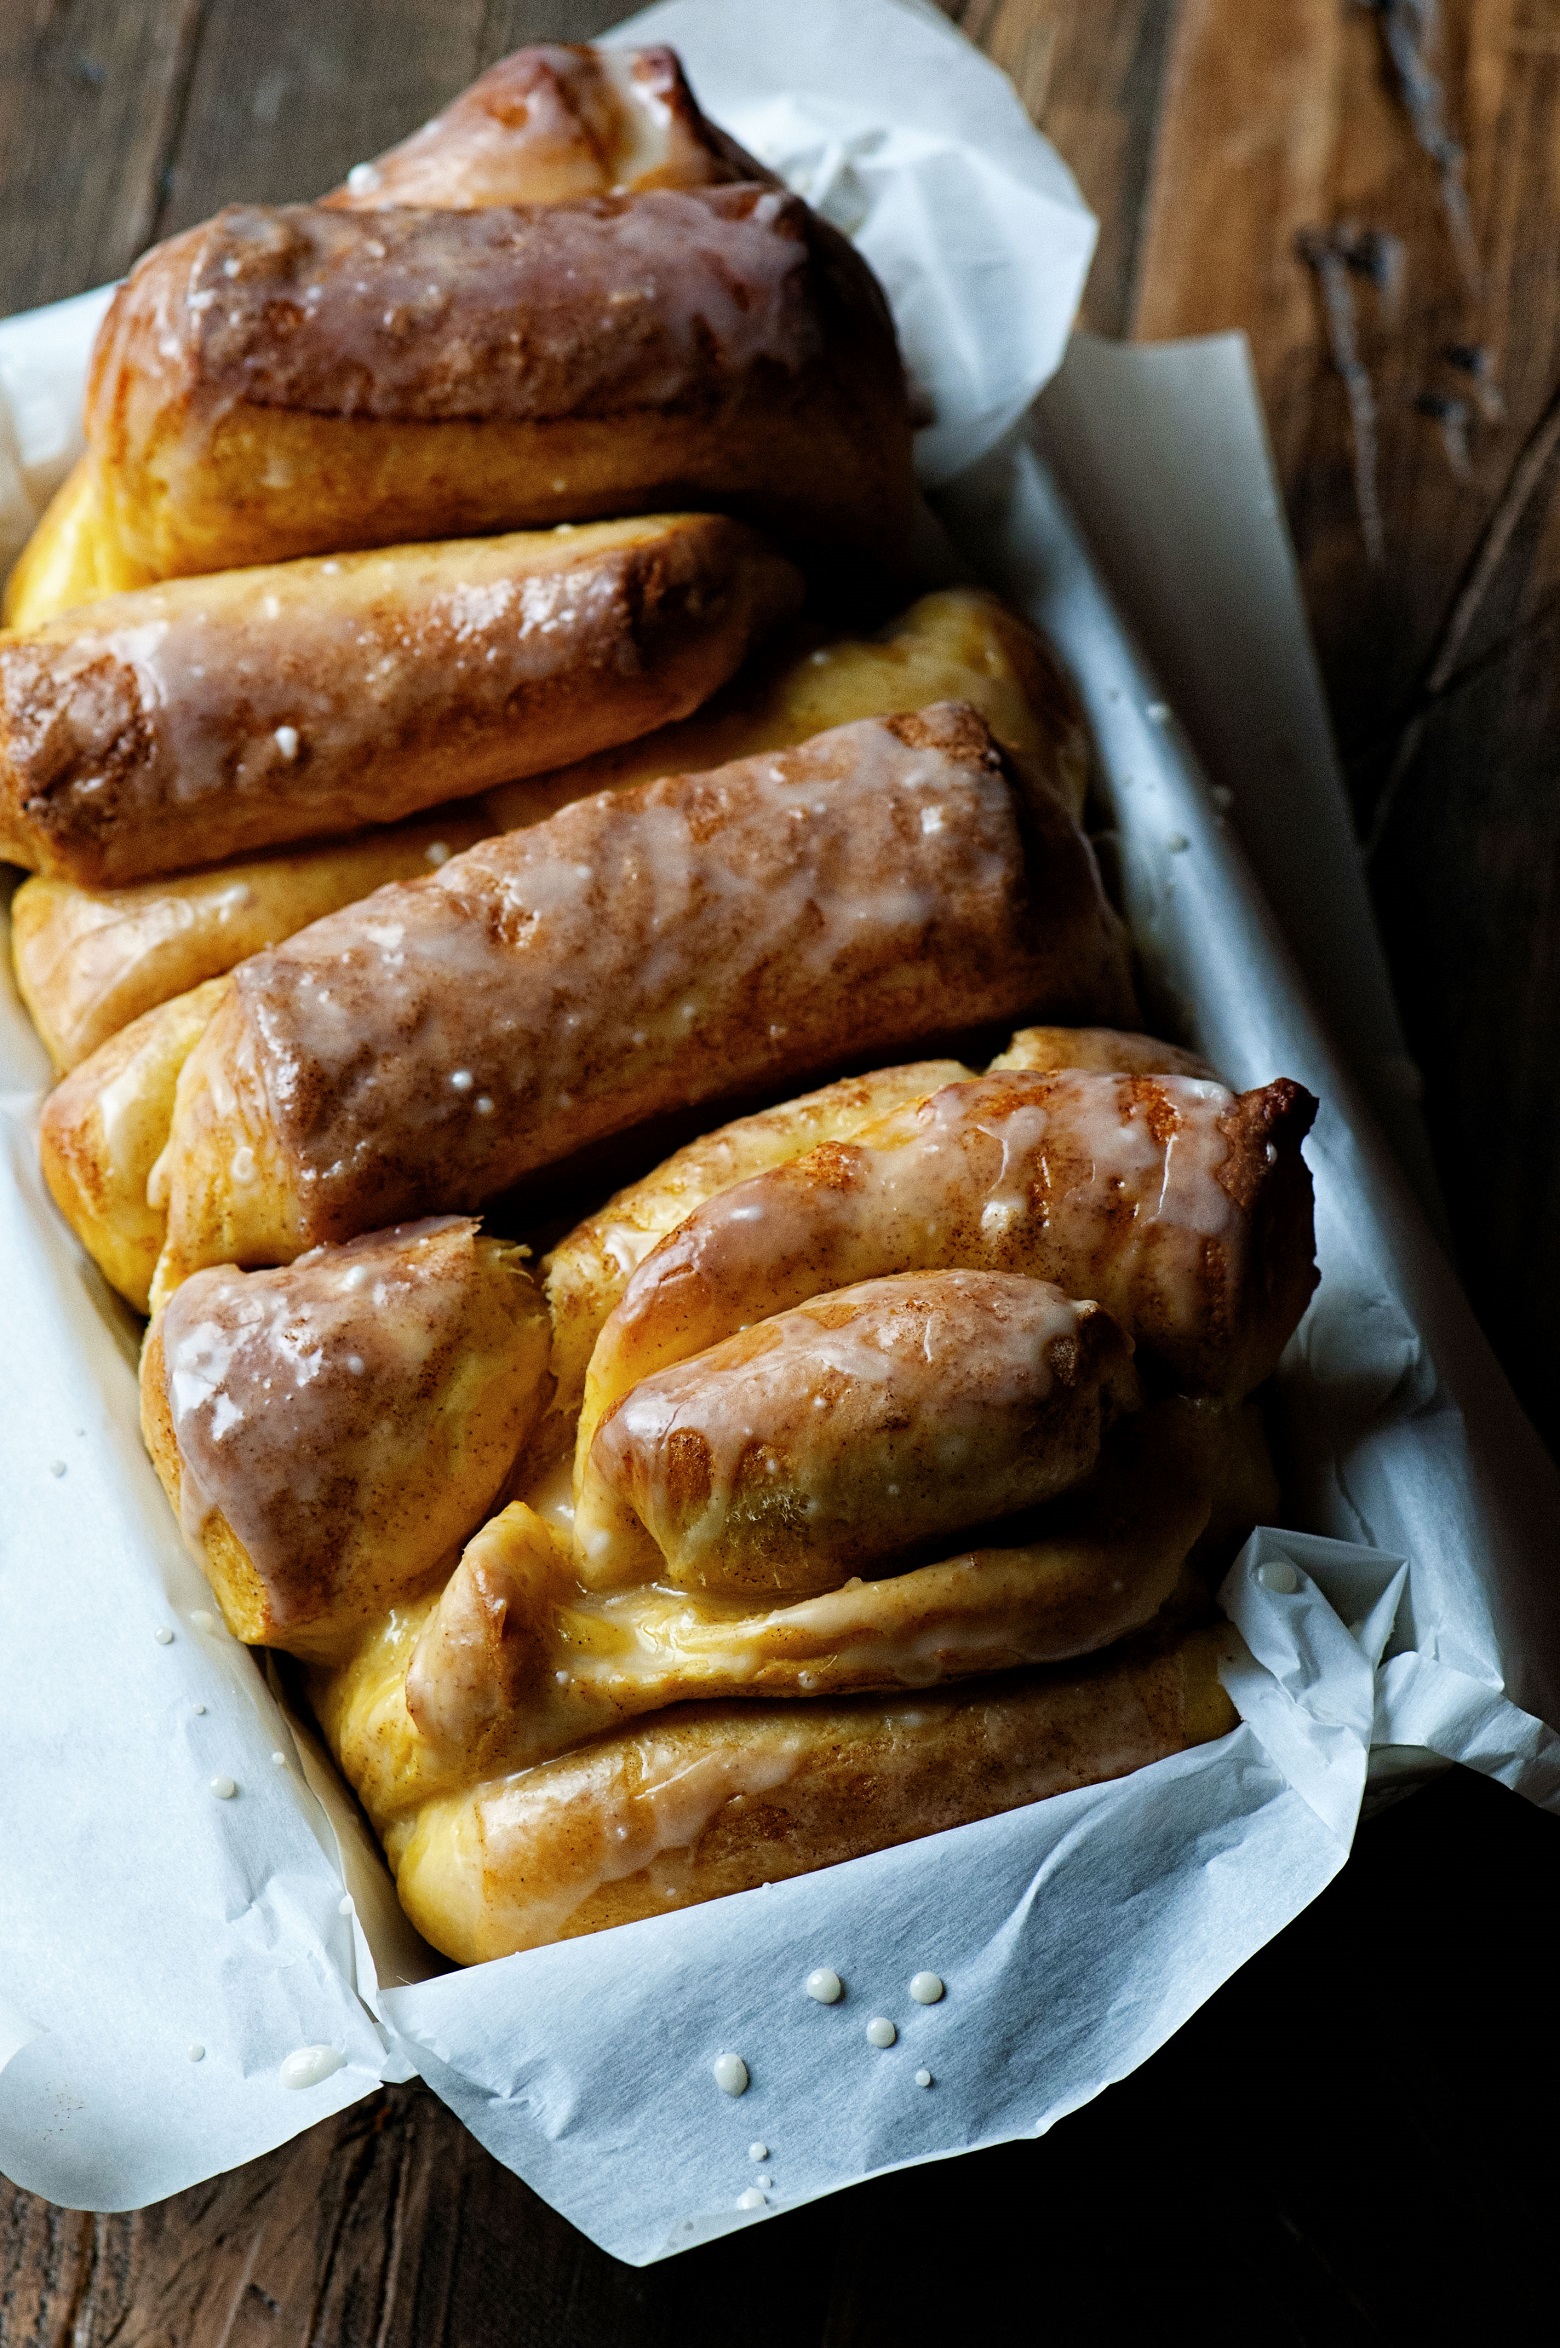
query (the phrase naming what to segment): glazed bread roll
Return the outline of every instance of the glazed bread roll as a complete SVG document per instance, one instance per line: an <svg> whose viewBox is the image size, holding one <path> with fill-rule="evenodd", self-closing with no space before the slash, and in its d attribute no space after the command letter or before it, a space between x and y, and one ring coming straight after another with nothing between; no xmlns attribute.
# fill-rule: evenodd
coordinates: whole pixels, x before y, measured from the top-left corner
<svg viewBox="0 0 1560 2348"><path fill-rule="evenodd" d="M1014 1070L1048 1073L1066 1069L1130 1075L1171 1075L1217 1082L1217 1072L1199 1054L1148 1035L1105 1028L1034 1026L1017 1031L1006 1050L990 1061L989 1075Z"/></svg>
<svg viewBox="0 0 1560 2348"><path fill-rule="evenodd" d="M600 1420L585 1461L574 1521L576 1569L587 1590L604 1591L654 1581L696 1593L747 1599L816 1596L971 1525L1008 1517L1055 1497L1091 1473L1112 1420L1139 1401L1129 1345L1110 1316L1042 1281L985 1272L901 1273L815 1297L639 1383Z"/></svg>
<svg viewBox="0 0 1560 2348"><path fill-rule="evenodd" d="M749 183L474 210L235 206L143 257L116 296L97 339L85 419L108 533L135 574L147 581L342 550L699 504L733 510L840 570L899 566L914 515L908 406L892 320L871 272L844 240L783 189Z"/></svg>
<svg viewBox="0 0 1560 2348"><path fill-rule="evenodd" d="M1316 1284L1311 1182L1300 1148L1317 1108L1310 1094L1286 1079L1237 1097L1212 1081L1070 1072L1041 1075L1012 1070L952 1085L861 1130L853 1142L830 1142L721 1193L689 1216L640 1263L600 1334L590 1363L579 1437L580 1470L604 1415L642 1380L807 1297L896 1270L959 1266L1054 1280L1068 1295L1097 1299L1185 1390L1234 1399L1252 1390L1274 1367Z"/></svg>
<svg viewBox="0 0 1560 2348"><path fill-rule="evenodd" d="M972 1072L957 1061L936 1060L885 1069L846 1079L726 1125L686 1145L646 1177L622 1190L557 1243L542 1265L553 1330L552 1365L555 1392L543 1435L566 1429L571 1454L589 1360L602 1327L642 1259L704 1201L763 1171L794 1160L821 1142L849 1138L894 1108L913 1102Z"/></svg>
<svg viewBox="0 0 1560 2348"><path fill-rule="evenodd" d="M865 1056L1033 1005L1111 1017L1132 999L1123 945L1085 838L1049 793L1024 791L975 713L949 703L914 716L841 728L791 752L580 802L537 826L470 849L427 879L389 888L241 965L181 1078L172 1132L150 1194L170 1212L162 1293L203 1263L283 1263L317 1242L347 1237L412 1213L471 1208L538 1168L671 1107L735 1092L853 1053Z"/></svg>
<svg viewBox="0 0 1560 2348"><path fill-rule="evenodd" d="M649 187L693 187L770 178L763 168L700 114L673 51L658 47L628 51L544 44L522 50L497 64L418 132L375 162L356 166L345 186L323 200L329 206L361 211L408 205L426 209L474 209L638 192ZM4 625L33 627L96 597L145 583L144 571L127 560L105 524L96 468L84 455L51 502L6 584Z"/></svg>
<svg viewBox="0 0 1560 2348"><path fill-rule="evenodd" d="M781 1696L799 1700L882 1687L917 1687L1089 1653L1151 1622L1174 1595L1211 1514L1204 1432L1183 1423L1191 1406L1171 1398L1123 1421L1103 1446L1097 1474L1051 1507L954 1540L926 1540L933 1558L808 1595L730 1596L644 1581L610 1593L582 1592L568 1544L528 1503L515 1502L476 1536L421 1626L408 1614L392 1641L398 1656L396 1685L382 1690L379 1751L356 1748L343 1764L375 1815L458 1779L531 1764L677 1701Z"/></svg>
<svg viewBox="0 0 1560 2348"><path fill-rule="evenodd" d="M571 1443L584 1397L586 1370L597 1339L633 1274L652 1248L708 1200L759 1174L799 1158L823 1142L852 1140L892 1110L915 1104L975 1071L946 1059L892 1067L847 1080L731 1123L685 1146L644 1179L620 1191L555 1245L542 1265L553 1326L554 1398L537 1440L536 1470L543 1473L567 1422ZM1136 1074L1214 1074L1197 1056L1151 1037L1109 1029L1048 1027L1020 1030L990 1067L1076 1067Z"/></svg>
<svg viewBox="0 0 1560 2348"><path fill-rule="evenodd" d="M967 588L928 594L871 640L838 640L753 661L697 715L548 775L498 787L483 799L354 839L313 845L114 890L91 890L61 879L30 878L12 900L12 951L22 996L58 1066L70 1069L130 1020L391 880L412 878L488 833L539 821L573 799L782 747L856 718L903 713L942 698L965 699L985 717L997 739L1081 816L1088 750L1075 699L1040 637L993 595Z"/></svg>
<svg viewBox="0 0 1560 2348"><path fill-rule="evenodd" d="M388 1230L274 1274L213 1270L190 1282L151 1329L142 1361L142 1429L163 1483L236 1635L326 1659L440 1567L491 1506L544 1398L547 1344L545 1308L514 1247L479 1238L472 1221L443 1217Z"/></svg>
<svg viewBox="0 0 1560 2348"><path fill-rule="evenodd" d="M446 105L439 116L373 162L355 167L344 186L323 200L330 206L371 211L397 206L470 209L544 203L638 192L651 187L692 187L768 178L763 168L701 114L674 51L661 45L631 50L579 45L539 44L523 48L497 63Z"/></svg>
<svg viewBox="0 0 1560 2348"><path fill-rule="evenodd" d="M458 1962L474 1963L780 1880L1132 1771L1233 1730L1237 1716L1218 1679L1219 1659L1239 1642L1227 1625L1122 1647L1092 1661L969 1688L805 1703L688 1704L539 1766L462 1787L385 1818L382 1830L404 1908L424 1937ZM337 1749L351 1743L350 1686L344 1677L315 1697Z"/></svg>
<svg viewBox="0 0 1560 2348"><path fill-rule="evenodd" d="M104 891L38 875L25 880L11 900L11 944L18 991L58 1069L73 1070L131 1022L197 985L226 974L236 963L391 881L416 878L497 828L485 813L460 806L443 809L434 821L407 822L330 844L223 864L163 881Z"/></svg>
<svg viewBox="0 0 1560 2348"><path fill-rule="evenodd" d="M28 635L0 638L0 855L98 887L420 810L523 771L548 769L686 714L731 674L757 638L800 603L800 576L748 528L718 516L683 515L284 564L174 583L103 601Z"/></svg>
<svg viewBox="0 0 1560 2348"><path fill-rule="evenodd" d="M211 980L131 1022L53 1089L43 1104L40 1126L40 1168L55 1204L109 1284L140 1314L148 1312L151 1286L166 1237L166 1214L148 1203L148 1183L153 1166L166 1145L180 1072L224 994L223 980Z"/></svg>
<svg viewBox="0 0 1560 2348"><path fill-rule="evenodd" d="M785 643L760 656L693 717L582 762L570 776L572 796L708 769L770 749L793 747L818 733L860 719L909 713L941 700L965 700L985 719L996 739L1082 821L1089 773L1089 739L1076 693L1050 648L1030 625L985 590L960 586L925 595L873 637L826 640L798 653ZM562 776L498 786L487 800L499 828L507 829L553 811L552 792Z"/></svg>

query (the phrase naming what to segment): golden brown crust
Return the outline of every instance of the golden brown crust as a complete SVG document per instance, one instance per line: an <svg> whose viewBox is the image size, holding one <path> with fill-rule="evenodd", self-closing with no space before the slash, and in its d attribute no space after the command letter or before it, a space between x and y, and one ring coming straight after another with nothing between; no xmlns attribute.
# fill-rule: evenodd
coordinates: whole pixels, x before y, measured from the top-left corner
<svg viewBox="0 0 1560 2348"><path fill-rule="evenodd" d="M1162 1649L1152 1643L1116 1650L1092 1664L1024 1675L1005 1683L925 1694L784 1704L682 1706L543 1766L433 1799L388 1836L401 1899L418 1930L457 1962L473 1963L798 1875L1128 1772L1231 1731L1237 1717L1216 1676L1219 1658L1233 1634L1199 1630Z"/></svg>
<svg viewBox="0 0 1560 2348"><path fill-rule="evenodd" d="M393 879L409 879L486 834L539 822L576 798L791 745L835 725L954 697L978 707L1004 748L1034 760L1075 816L1082 808L1082 761L1067 712L1054 715L1046 683L1048 657L1033 632L989 593L958 588L923 597L873 640L843 639L762 656L694 716L548 775L499 787L478 804L445 807L432 819L105 892L43 877L26 881L12 904L13 949L22 997L59 1067L71 1067L132 1019ZM1104 1031L1035 1031L1029 1034L1085 1038Z"/></svg>
<svg viewBox="0 0 1560 2348"><path fill-rule="evenodd" d="M1067 1069L1134 1075L1171 1075L1217 1081L1216 1071L1205 1059L1190 1050L1141 1033L1105 1028L1046 1026L1030 1026L1016 1032L1007 1048L989 1063L988 1074L1017 1070L1046 1073Z"/></svg>
<svg viewBox="0 0 1560 2348"><path fill-rule="evenodd" d="M159 1182L170 1203L169 1283L205 1262L283 1262L310 1245L418 1212L472 1207L534 1169L672 1106L782 1079L850 1049L865 1056L1037 1004L1108 1013L1128 997L1126 963L1087 843L1058 803L1038 795L1027 809L992 738L972 711L947 704L919 716L844 727L794 751L575 804L543 824L469 850L430 879L386 890L239 967L231 997L186 1069ZM255 1151L255 1181L235 1186L231 1158L241 1145Z"/></svg>
<svg viewBox="0 0 1560 2348"><path fill-rule="evenodd" d="M1310 1178L1299 1148L1316 1108L1310 1095L1286 1081L1242 1097L1196 1079L1009 1071L953 1084L844 1141L832 1141L723 1192L692 1213L642 1260L600 1334L589 1368L579 1441L582 1462L602 1415L641 1379L807 1297L888 1272L948 1266L1005 1271L1056 1282L1068 1295L1097 1299L1189 1391L1238 1397L1271 1372L1316 1283Z"/></svg>
<svg viewBox="0 0 1560 2348"><path fill-rule="evenodd" d="M686 714L730 676L757 638L797 607L802 585L793 567L744 526L713 515L674 515L558 533L527 534L290 563L178 582L101 601L33 633L0 638L0 849L19 862L93 886L119 885L289 841L396 819L526 771L546 770Z"/></svg>
<svg viewBox="0 0 1560 2348"><path fill-rule="evenodd" d="M163 881L101 892L38 875L23 882L11 903L12 952L19 993L57 1067L70 1071L137 1018L211 978L223 976L241 960L380 886L427 872L496 828L484 813L459 806L443 809L433 821L406 823L339 842L223 864Z"/></svg>
<svg viewBox="0 0 1560 2348"><path fill-rule="evenodd" d="M332 207L370 211L395 206L470 208L563 201L667 186L689 187L768 178L763 169L702 115L673 51L661 45L626 51L584 45L534 44L503 58L442 108L440 115L371 163L355 168L347 183L322 200Z"/></svg>
<svg viewBox="0 0 1560 2348"><path fill-rule="evenodd" d="M338 1653L371 1621L435 1573L491 1505L544 1400L547 1333L542 1301L513 1248L479 1238L471 1221L442 1218L385 1232L271 1274L211 1270L185 1287L151 1329L142 1360L143 1431L163 1484L238 1636L315 1659Z"/></svg>
<svg viewBox="0 0 1560 2348"><path fill-rule="evenodd" d="M144 578L163 578L322 552L683 505L728 507L834 559L898 563L911 521L910 434L900 364L888 309L865 263L799 200L775 188L739 185L469 211L235 207L144 257L116 297L99 336L87 398L87 434L102 481L108 531Z"/></svg>
<svg viewBox="0 0 1560 2348"><path fill-rule="evenodd" d="M1092 1472L1113 1419L1139 1402L1128 1342L1108 1314L1039 1280L947 1269L890 1275L814 1297L638 1383L599 1422L583 1472L573 1525L576 1571L596 1592L651 1581L755 1603L836 1590L852 1575L879 1574L974 1525L1005 1519L1056 1497Z"/></svg>
<svg viewBox="0 0 1560 2348"><path fill-rule="evenodd" d="M52 1090L43 1106L40 1129L41 1170L57 1207L112 1287L141 1314L148 1310L151 1284L166 1237L166 1213L148 1203L148 1178L168 1135L179 1073L224 995L228 981L219 977L170 1000L121 1029Z"/></svg>

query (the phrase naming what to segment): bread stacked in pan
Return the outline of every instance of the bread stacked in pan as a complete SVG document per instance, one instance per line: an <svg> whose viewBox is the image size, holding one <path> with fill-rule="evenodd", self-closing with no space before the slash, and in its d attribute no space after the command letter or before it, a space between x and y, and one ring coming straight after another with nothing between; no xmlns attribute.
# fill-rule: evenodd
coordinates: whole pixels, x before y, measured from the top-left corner
<svg viewBox="0 0 1560 2348"><path fill-rule="evenodd" d="M1073 697L1033 632L978 590L904 598L912 497L906 393L886 304L856 254L702 117L668 51L524 50L320 206L232 209L139 263L105 319L88 392L88 451L13 577L0 653L0 852L32 868L13 911L19 983L61 1071L42 1123L50 1190L110 1282L144 1313L143 1422L156 1466L234 1631L300 1658L318 1717L426 1936L467 1962L786 1876L1133 1768L1226 1728L1208 1578L1274 1496L1254 1404L1315 1283L1304 1138L1315 1104L1286 1081L1235 1097L1190 1055L1138 1034L1128 946L1081 825L1088 759Z"/></svg>

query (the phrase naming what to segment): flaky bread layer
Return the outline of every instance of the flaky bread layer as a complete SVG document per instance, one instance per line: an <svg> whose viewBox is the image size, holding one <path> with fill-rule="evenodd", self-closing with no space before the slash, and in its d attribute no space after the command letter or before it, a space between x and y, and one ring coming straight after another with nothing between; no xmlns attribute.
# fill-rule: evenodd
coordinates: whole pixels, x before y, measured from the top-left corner
<svg viewBox="0 0 1560 2348"><path fill-rule="evenodd" d="M0 851L35 870L109 887L420 811L525 772L549 770L686 715L730 676L756 641L801 602L800 574L750 529L716 515L670 514L561 532L528 532L231 571L103 599L29 634L0 637Z"/></svg>
<svg viewBox="0 0 1560 2348"><path fill-rule="evenodd" d="M1236 1097L1207 1079L1011 1069L952 1084L861 1129L852 1141L829 1141L709 1198L642 1258L601 1330L589 1364L576 1453L576 1487L603 1416L643 1379L823 1292L902 1271L957 1267L1018 1273L1101 1303L1185 1391L1238 1399L1271 1373L1317 1282L1311 1179L1300 1149L1317 1104L1288 1079Z"/></svg>
<svg viewBox="0 0 1560 2348"><path fill-rule="evenodd" d="M1032 627L987 590L959 586L924 595L872 637L827 639L799 653L787 645L762 653L690 719L580 763L568 774L498 786L487 798L498 828L507 829L554 811L556 789L567 782L569 797L648 782L666 774L705 771L767 750L787 748L847 722L908 713L942 700L961 700L979 711L998 742L1082 821L1089 773L1089 739L1076 693L1050 648Z"/></svg>
<svg viewBox="0 0 1560 2348"><path fill-rule="evenodd" d="M347 183L322 200L330 208L373 211L396 206L463 210L639 192L650 187L692 187L768 179L765 170L701 114L672 50L657 46L635 51L538 43L499 61L423 127L373 162L355 167ZM29 629L96 597L145 583L143 569L127 562L106 522L92 458L83 455L45 512L6 583L4 626Z"/></svg>
<svg viewBox="0 0 1560 2348"><path fill-rule="evenodd" d="M928 1694L787 1704L691 1705L666 1712L567 1757L433 1801L391 1831L387 1846L402 1903L421 1934L456 1962L475 1963L790 1878L1130 1772L1233 1730L1237 1718L1217 1674L1234 1632L1199 1629L1162 1648L1148 1643L1113 1650L1094 1664Z"/></svg>

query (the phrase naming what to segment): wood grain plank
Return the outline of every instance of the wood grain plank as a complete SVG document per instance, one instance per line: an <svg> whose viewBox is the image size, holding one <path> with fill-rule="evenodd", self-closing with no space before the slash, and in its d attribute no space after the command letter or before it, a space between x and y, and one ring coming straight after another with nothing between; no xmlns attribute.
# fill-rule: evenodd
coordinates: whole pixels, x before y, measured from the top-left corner
<svg viewBox="0 0 1560 2348"><path fill-rule="evenodd" d="M0 314L70 295L120 274L153 233L163 170L180 115L203 12L203 0L157 0L155 5L125 5L123 0L13 0L0 13Z"/></svg>
<svg viewBox="0 0 1560 2348"><path fill-rule="evenodd" d="M264 202L307 201L340 181L353 164L407 134L477 72L486 13L485 0L448 0L436 9L419 0L337 0L320 7L254 6L252 0L209 0L180 137L173 153L154 233L163 237L209 216L222 203L240 199Z"/></svg>
<svg viewBox="0 0 1560 2348"><path fill-rule="evenodd" d="M1335 724L1362 822L1386 783L1450 608L1526 439L1560 383L1560 25L1546 0L1449 0L1435 57L1452 126L1469 151L1467 187L1480 274L1471 288L1458 262L1433 164L1416 140L1371 13L1321 0L1185 0L1173 41L1132 329L1145 339L1240 326L1250 335ZM1554 625L1560 602L1560 466L1551 468L1496 571L1459 656L1457 679L1422 729L1376 869L1377 899L1410 1039L1426 1073L1427 1109L1463 1266L1477 1307L1542 1432L1560 1439L1560 1378L1549 1333L1560 1301L1560 1248L1551 1237L1560 1175L1560 992L1554 985L1560 839ZM1359 345L1374 397L1384 560L1369 561L1356 497L1351 413L1298 236L1345 226L1392 238L1402 261L1397 301L1351 274ZM1448 354L1483 347L1502 412L1481 415L1473 378ZM1467 463L1429 407L1464 408Z"/></svg>

